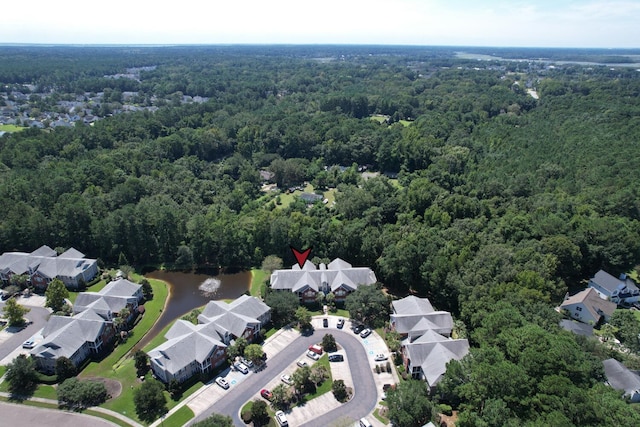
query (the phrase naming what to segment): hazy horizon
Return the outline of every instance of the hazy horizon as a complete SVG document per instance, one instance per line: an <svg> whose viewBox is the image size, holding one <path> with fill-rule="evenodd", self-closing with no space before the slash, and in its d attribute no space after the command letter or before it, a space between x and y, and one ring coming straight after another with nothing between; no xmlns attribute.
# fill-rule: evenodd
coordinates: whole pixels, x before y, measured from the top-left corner
<svg viewBox="0 0 640 427"><path fill-rule="evenodd" d="M381 0L326 0L321 3L306 3L290 0L219 2L203 4L196 0L184 0L179 3L153 2L146 0L114 0L97 10L79 5L65 8L53 6L44 0L32 0L27 7L14 2L3 5L4 24L0 28L0 44L87 45L373 45L468 47L606 48L622 49L640 48L640 0L513 0L489 0L478 2L459 0L399 0L393 3Z"/></svg>

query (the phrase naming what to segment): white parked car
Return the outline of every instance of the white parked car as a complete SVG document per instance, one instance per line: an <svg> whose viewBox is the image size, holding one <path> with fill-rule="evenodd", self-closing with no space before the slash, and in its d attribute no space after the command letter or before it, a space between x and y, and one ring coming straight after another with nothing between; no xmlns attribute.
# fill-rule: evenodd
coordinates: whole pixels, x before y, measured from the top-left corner
<svg viewBox="0 0 640 427"><path fill-rule="evenodd" d="M275 414L275 418L279 425L283 427L286 426L288 426L288 422L286 416L283 411L277 411Z"/></svg>
<svg viewBox="0 0 640 427"><path fill-rule="evenodd" d="M303 367L308 366L308 363L307 362L303 360L299 360L297 363L297 364L299 367Z"/></svg>
<svg viewBox="0 0 640 427"><path fill-rule="evenodd" d="M248 370L247 366L240 362L236 362L234 365L235 369L242 373L246 375L247 374L249 373L249 368Z"/></svg>
<svg viewBox="0 0 640 427"><path fill-rule="evenodd" d="M281 378L282 382L283 382L288 385L292 385L293 383L292 379L291 379L290 375L282 375Z"/></svg>
<svg viewBox="0 0 640 427"><path fill-rule="evenodd" d="M215 381L218 385L224 389L228 389L230 385L229 384L224 378L220 377L217 377Z"/></svg>
<svg viewBox="0 0 640 427"><path fill-rule="evenodd" d="M365 329L360 332L360 336L363 338L364 338L368 337L371 333L372 332L369 328Z"/></svg>
<svg viewBox="0 0 640 427"><path fill-rule="evenodd" d="M382 354L376 354L374 360L377 361L382 361L387 360L388 357L386 355Z"/></svg>
<svg viewBox="0 0 640 427"><path fill-rule="evenodd" d="M315 361L319 360L320 356L318 354L314 352L309 350L306 354L307 356Z"/></svg>
<svg viewBox="0 0 640 427"><path fill-rule="evenodd" d="M26 341L22 344L22 347L26 349L30 349L34 348L35 344L35 341L32 339L30 339Z"/></svg>

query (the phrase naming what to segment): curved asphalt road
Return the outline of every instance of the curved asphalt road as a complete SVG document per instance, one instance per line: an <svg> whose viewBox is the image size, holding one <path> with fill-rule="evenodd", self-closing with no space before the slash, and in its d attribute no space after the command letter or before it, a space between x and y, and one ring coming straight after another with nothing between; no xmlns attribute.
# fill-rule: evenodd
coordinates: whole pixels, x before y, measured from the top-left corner
<svg viewBox="0 0 640 427"><path fill-rule="evenodd" d="M265 387L267 383L276 377L307 350L310 345L320 342L326 331L315 331L311 335L298 337L276 356L269 359L266 368L259 372L253 373L241 383L231 388L226 395L193 420L189 424L206 419L211 414L216 413L231 416L236 426L246 426L239 416L240 408L249 400L255 399L259 390ZM332 329L331 333L342 347L347 355L354 385L354 396L350 401L327 413L302 425L306 427L325 427L341 417L348 417L356 420L367 415L372 412L377 402L377 392L367 354L358 336L352 333Z"/></svg>

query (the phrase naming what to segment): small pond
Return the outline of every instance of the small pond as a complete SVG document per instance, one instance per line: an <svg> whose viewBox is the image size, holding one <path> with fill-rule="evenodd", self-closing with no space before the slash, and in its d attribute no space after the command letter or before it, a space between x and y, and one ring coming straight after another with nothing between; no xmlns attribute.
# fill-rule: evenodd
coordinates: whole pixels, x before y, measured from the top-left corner
<svg viewBox="0 0 640 427"><path fill-rule="evenodd" d="M142 348L148 343L169 324L174 320L193 310L206 304L211 300L228 299L235 299L250 289L251 272L249 271L232 274L219 274L214 276L206 274L162 271L157 270L144 275L148 278L157 279L167 282L169 289L168 301L162 315L144 338L135 346L134 351ZM200 289L204 282L204 288L211 290L212 281L215 292L206 292Z"/></svg>

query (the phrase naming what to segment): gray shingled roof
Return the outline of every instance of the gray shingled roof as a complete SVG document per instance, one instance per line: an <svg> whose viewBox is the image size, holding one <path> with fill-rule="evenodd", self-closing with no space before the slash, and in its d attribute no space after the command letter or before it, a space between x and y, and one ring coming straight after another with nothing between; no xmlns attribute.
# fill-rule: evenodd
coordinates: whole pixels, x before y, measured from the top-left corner
<svg viewBox="0 0 640 427"><path fill-rule="evenodd" d="M46 245L44 245L30 253L31 256L42 257L53 257L57 256L57 252Z"/></svg>
<svg viewBox="0 0 640 427"><path fill-rule="evenodd" d="M608 359L603 361L604 369L607 380L610 386L617 390L625 391L625 395L632 396L635 394L640 394L640 377L618 361L614 359Z"/></svg>
<svg viewBox="0 0 640 427"><path fill-rule="evenodd" d="M467 340L453 340L445 339L445 341L440 340L435 342L423 342L407 344L405 347L412 366L420 366L425 377L430 387L434 386L439 382L446 370L446 364L453 359L458 360L462 359L469 352L469 344Z"/></svg>
<svg viewBox="0 0 640 427"><path fill-rule="evenodd" d="M33 271L37 271L44 276L52 279L58 276L75 277L91 266L96 260L83 258L83 254L72 248L60 256L56 256L56 252L45 245L30 253L14 252L4 253L0 258L0 269L12 271L16 274L29 274L29 267ZM82 255L82 257L71 257L71 255Z"/></svg>
<svg viewBox="0 0 640 427"><path fill-rule="evenodd" d="M105 324L103 319L95 320L80 316L68 317L54 315L50 318L42 332L43 340L38 346L31 350L30 354L39 357L55 359L62 356L69 358L75 353L87 342L93 342L97 340L101 333Z"/></svg>
<svg viewBox="0 0 640 427"><path fill-rule="evenodd" d="M586 290L581 291L576 294L565 299L561 305L561 308L576 304L582 304L590 313L594 319L599 319L602 315L599 313L603 313L607 316L611 316L617 307L617 304L601 298L595 289L591 288L584 289Z"/></svg>
<svg viewBox="0 0 640 427"><path fill-rule="evenodd" d="M138 284L132 282L126 279L121 278L117 280L112 281L105 286L99 293L103 295L129 297L135 296L138 291L142 286Z"/></svg>
<svg viewBox="0 0 640 427"><path fill-rule="evenodd" d="M370 268L364 267L355 267L343 260L337 258L327 266L321 265L320 269L316 268L314 264L307 260L302 269L296 264L289 270L277 270L272 273L270 282L273 289L278 289L289 290L293 292L298 292L303 291L308 287L316 291L319 291L324 279L332 291L338 289L341 285L354 290L360 285L371 285L377 281L375 274Z"/></svg>
<svg viewBox="0 0 640 427"><path fill-rule="evenodd" d="M450 312L440 311L429 313L421 315L406 315L391 314L391 321L398 332L402 334L408 334L412 336L420 335L428 330L434 330L445 335L449 335L453 328L453 320Z"/></svg>
<svg viewBox="0 0 640 427"><path fill-rule="evenodd" d="M620 285L625 286L632 292L639 290L636 285L631 279L627 277L623 280L608 273L603 270L599 270L591 280L597 284L611 293L613 293Z"/></svg>
<svg viewBox="0 0 640 427"><path fill-rule="evenodd" d="M430 302L427 298L420 298L412 295L406 297L399 300L392 301L392 304L394 312L400 314L424 314L429 313L435 311Z"/></svg>
<svg viewBox="0 0 640 427"><path fill-rule="evenodd" d="M60 258L70 258L74 259L79 258L83 258L86 256L85 255L76 249L72 247L58 256Z"/></svg>
<svg viewBox="0 0 640 427"><path fill-rule="evenodd" d="M266 314L270 311L270 307L260 300L256 298L248 296L243 294L238 298L229 304L230 308L230 311L247 316L252 318L257 319Z"/></svg>
<svg viewBox="0 0 640 427"><path fill-rule="evenodd" d="M227 346L211 334L211 329L206 327L208 325L195 325L190 322L179 319L165 335L169 340L149 352L149 357L165 369L169 373L174 374L187 366L194 361L202 363L218 348Z"/></svg>

